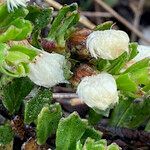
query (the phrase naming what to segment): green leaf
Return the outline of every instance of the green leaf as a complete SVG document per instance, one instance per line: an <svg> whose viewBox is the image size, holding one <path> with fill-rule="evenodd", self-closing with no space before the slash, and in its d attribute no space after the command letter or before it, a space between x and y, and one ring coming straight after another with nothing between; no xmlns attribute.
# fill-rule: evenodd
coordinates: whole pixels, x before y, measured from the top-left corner
<svg viewBox="0 0 150 150"><path fill-rule="evenodd" d="M23 18L27 15L29 11L26 9L22 7L21 7L17 9L16 9L10 13L8 12L7 7L6 5L0 5L0 30L3 29L8 28L8 27L12 21L13 22L15 19L19 18Z"/></svg>
<svg viewBox="0 0 150 150"><path fill-rule="evenodd" d="M110 124L114 126L116 126L130 128L136 129L137 128L145 122L150 116L150 109L148 109L150 106L150 100L149 96L144 96L146 97L136 99L134 100L129 99L125 100L124 99L120 100L120 102L115 108L111 117Z"/></svg>
<svg viewBox="0 0 150 150"><path fill-rule="evenodd" d="M67 5L61 8L58 13L52 24L51 30L50 30L48 38L50 39L54 39L55 35L57 31L62 25L63 24L61 24L67 15L67 14L76 10L78 9L76 8L78 8L76 3L74 3L70 5Z"/></svg>
<svg viewBox="0 0 150 150"><path fill-rule="evenodd" d="M7 5L5 4L1 4L0 7L0 22L1 22L6 18L3 16L7 16L9 13L7 9Z"/></svg>
<svg viewBox="0 0 150 150"><path fill-rule="evenodd" d="M66 118L60 120L57 131L56 136L56 150L75 150L76 148L76 146L77 140L78 142L84 133L87 127L87 122L86 122L79 118L80 117L76 114L78 113L73 113Z"/></svg>
<svg viewBox="0 0 150 150"><path fill-rule="evenodd" d="M70 31L70 28L74 26L74 25L78 23L79 19L79 15L77 9L78 7L76 3L74 3L70 5L66 5L60 9L52 24L50 31L47 38L47 41L53 41L56 45L56 47L59 47L64 48L65 46L66 38L68 38L68 31Z"/></svg>
<svg viewBox="0 0 150 150"><path fill-rule="evenodd" d="M30 21L20 18L18 18L12 22L11 23L10 25L14 25L16 28L21 29L21 33L16 36L14 40L22 40L26 38L31 34L33 27Z"/></svg>
<svg viewBox="0 0 150 150"><path fill-rule="evenodd" d="M13 133L11 128L10 125L6 124L4 125L0 125L0 145L5 145L10 143L13 139Z"/></svg>
<svg viewBox="0 0 150 150"><path fill-rule="evenodd" d="M90 109L88 113L88 121L90 125L95 125L96 124L101 120L102 116L102 115L97 113L92 109Z"/></svg>
<svg viewBox="0 0 150 150"><path fill-rule="evenodd" d="M76 20L79 20L79 17L78 12L74 11L76 12L73 12L70 16L65 19L63 24L60 29L59 29L57 33L56 40L59 46L65 46L65 35L67 31L67 29L74 25L75 23L76 25Z"/></svg>
<svg viewBox="0 0 150 150"><path fill-rule="evenodd" d="M99 144L106 146L107 146L107 140L106 139L102 139L100 140L99 140L94 143Z"/></svg>
<svg viewBox="0 0 150 150"><path fill-rule="evenodd" d="M129 46L130 51L128 52L130 53L129 56L130 54L128 61L132 59L138 54L138 49L137 51L138 44L134 42L132 43L130 43Z"/></svg>
<svg viewBox="0 0 150 150"><path fill-rule="evenodd" d="M136 84L140 85L141 84L146 85L150 83L150 71L149 73L150 69L149 67L146 67L132 72L129 74L131 74L131 78Z"/></svg>
<svg viewBox="0 0 150 150"><path fill-rule="evenodd" d="M103 23L99 25L98 25L93 29L96 31L102 31L111 29L113 25L113 22L112 21L108 21Z"/></svg>
<svg viewBox="0 0 150 150"><path fill-rule="evenodd" d="M28 7L29 13L26 17L25 19L30 20L34 25L34 31L37 30L41 29L47 26L50 22L52 18L51 19L52 15L52 8L48 8L42 9L40 7L31 5L31 6Z"/></svg>
<svg viewBox="0 0 150 150"><path fill-rule="evenodd" d="M107 61L109 60L99 59L95 61L97 62L94 62L95 67L96 65L97 70L102 71L106 71L111 74L116 75L120 74L120 71L125 64L128 60L128 56L127 52L124 52L123 54L114 60L111 60Z"/></svg>
<svg viewBox="0 0 150 150"><path fill-rule="evenodd" d="M35 6L32 5L28 6L29 13L26 17L25 19L29 20L30 21L34 24L34 28L32 34L31 33L32 39L32 45L36 47L40 48L39 38L41 31L41 29L45 28L51 21L52 19L52 8L46 8L42 9L39 7L35 5L33 5Z"/></svg>
<svg viewBox="0 0 150 150"><path fill-rule="evenodd" d="M29 56L25 54L18 51L9 51L8 55L5 57L5 59L8 63L9 62L14 65L17 65L23 62L25 63L29 63Z"/></svg>
<svg viewBox="0 0 150 150"><path fill-rule="evenodd" d="M129 96L136 97L138 96L139 98L138 94L139 90L148 91L150 90L150 85L149 87L150 80L149 71L150 63L150 59L148 58L146 58L134 64L126 70L123 74L119 75L116 79L117 86L119 90L123 91L125 93Z"/></svg>
<svg viewBox="0 0 150 150"><path fill-rule="evenodd" d="M107 150L120 150L120 147L115 143L113 143L107 147Z"/></svg>
<svg viewBox="0 0 150 150"><path fill-rule="evenodd" d="M150 91L150 83L147 83L147 86L146 84L143 88L142 86L142 91L146 92Z"/></svg>
<svg viewBox="0 0 150 150"><path fill-rule="evenodd" d="M26 102L25 106L24 119L24 120L26 124L30 124L30 123L35 121L37 119L38 115L42 109L46 104L50 104L52 99L52 92L48 89L43 89L45 90L40 90L36 96L31 99L30 100Z"/></svg>
<svg viewBox="0 0 150 150"><path fill-rule="evenodd" d="M35 48L31 47L27 47L20 45L14 45L8 50L11 51L16 51L17 52L18 51L25 54L31 58L28 59L33 60L38 54L38 52Z"/></svg>
<svg viewBox="0 0 150 150"><path fill-rule="evenodd" d="M28 37L31 33L33 28L31 23L30 22L30 21L25 20L24 17L28 14L28 10L24 8L19 7L21 8L16 9L10 13L8 11L6 5L0 5L0 31L1 33L0 38L0 42L8 42L10 40L22 40Z"/></svg>
<svg viewBox="0 0 150 150"><path fill-rule="evenodd" d="M108 70L106 69L111 66L110 65L110 64L108 60L106 60L99 58L101 59L97 59L94 63L95 67L96 65L97 70L102 71Z"/></svg>
<svg viewBox="0 0 150 150"><path fill-rule="evenodd" d="M5 62L5 58L8 48L10 47L6 44L2 43L0 43L0 70L3 65L4 60Z"/></svg>
<svg viewBox="0 0 150 150"><path fill-rule="evenodd" d="M130 99L128 98L127 100L127 98L123 96L121 97L120 98L119 103L118 103L112 113L110 120L110 125L113 126L117 126L121 120L124 115L130 106L132 102L132 101L131 97Z"/></svg>
<svg viewBox="0 0 150 150"><path fill-rule="evenodd" d="M132 74L127 74L129 73L125 74L122 74L116 79L117 87L119 90L131 92L137 92L138 88L137 84L132 80L131 75Z"/></svg>
<svg viewBox="0 0 150 150"><path fill-rule="evenodd" d="M7 42L7 41L15 39L22 31L21 29L14 27L16 26L11 25L5 32L0 35L0 42Z"/></svg>
<svg viewBox="0 0 150 150"><path fill-rule="evenodd" d="M104 139L98 140L100 141L95 141L94 139L88 138L87 139L83 147L84 148L80 150L120 150L120 148L117 144L113 143L111 145L107 146L107 141Z"/></svg>
<svg viewBox="0 0 150 150"><path fill-rule="evenodd" d="M79 140L76 145L76 150L120 150L121 149L117 144L113 143L111 145L107 146L107 141L104 139L98 140L100 141L95 141L95 140L91 138L87 138L84 144L84 147Z"/></svg>
<svg viewBox="0 0 150 150"><path fill-rule="evenodd" d="M100 140L102 137L102 135L103 133L99 131L94 129L95 128L89 127L87 127L81 139L81 141L83 144L88 137L89 137L95 140L96 141Z"/></svg>
<svg viewBox="0 0 150 150"><path fill-rule="evenodd" d="M129 55L127 52L125 52L120 56L114 60L109 60L99 59L94 62L94 64L99 71L106 71L111 74L116 75L120 74L121 69L123 68L128 61L136 56L138 52L137 49L137 44L135 43L130 43L129 45L130 51ZM140 64L135 66L136 67L133 67L135 69L137 67L141 67L147 64L147 60L146 63L144 60L142 65L140 62ZM129 70L127 69L124 73L125 73ZM135 65L132 65L131 68L132 71L132 66L133 66Z"/></svg>
<svg viewBox="0 0 150 150"><path fill-rule="evenodd" d="M90 150L105 150L106 147L102 144L97 144L94 142L96 141L90 138L88 138L85 143L83 149Z"/></svg>
<svg viewBox="0 0 150 150"><path fill-rule="evenodd" d="M1 74L0 83L0 89L3 89L1 88L11 82L14 78L10 76L3 74L2 76ZM2 90L1 91L2 93Z"/></svg>
<svg viewBox="0 0 150 150"><path fill-rule="evenodd" d="M13 77L23 77L27 76L27 75L29 72L29 67L28 65L32 57L30 54L31 54L31 52L35 54L37 54L37 52L32 50L29 54L30 49L28 50L27 48L25 49L22 48L21 51L18 46L16 51L12 50L10 51L9 47L8 46L8 45L1 43L0 44L0 70L3 74Z"/></svg>
<svg viewBox="0 0 150 150"><path fill-rule="evenodd" d="M149 85L150 82L149 67L140 66L136 68L134 67L127 71L127 73L122 74L117 77L116 81L118 89L124 91L129 92L133 92L134 94L138 94L137 93L140 88L140 85L145 86L146 86L147 91L150 90ZM144 87L143 88L144 90Z"/></svg>
<svg viewBox="0 0 150 150"><path fill-rule="evenodd" d="M54 105L48 106L43 107L43 108L38 116L37 125L37 129L36 127L37 133L37 143L40 145L45 144L46 141L49 136L56 131L59 121L61 118L62 112L60 104L56 103Z"/></svg>
<svg viewBox="0 0 150 150"><path fill-rule="evenodd" d="M128 56L127 52L124 52L123 54L114 60L111 60L109 61L111 65L106 69L107 72L111 74L115 75L120 73L120 71L127 61L128 60Z"/></svg>
<svg viewBox="0 0 150 150"><path fill-rule="evenodd" d="M142 60L137 62L137 63L134 64L125 71L124 73L133 72L140 69L147 67L149 67L150 65L150 58L146 58Z"/></svg>
<svg viewBox="0 0 150 150"><path fill-rule="evenodd" d="M0 42L8 42L10 40L22 40L26 38L31 34L32 30L32 28L33 28L31 23L28 21L21 18L17 18L17 19L11 22L10 25L6 31L0 35Z"/></svg>
<svg viewBox="0 0 150 150"><path fill-rule="evenodd" d="M78 141L76 145L76 150L83 150L83 145L82 147L81 141Z"/></svg>
<svg viewBox="0 0 150 150"><path fill-rule="evenodd" d="M33 87L33 83L27 78L17 78L13 80L13 81L6 85L2 87L3 98L2 101L4 105L11 114L13 114L18 111L23 100L30 92Z"/></svg>

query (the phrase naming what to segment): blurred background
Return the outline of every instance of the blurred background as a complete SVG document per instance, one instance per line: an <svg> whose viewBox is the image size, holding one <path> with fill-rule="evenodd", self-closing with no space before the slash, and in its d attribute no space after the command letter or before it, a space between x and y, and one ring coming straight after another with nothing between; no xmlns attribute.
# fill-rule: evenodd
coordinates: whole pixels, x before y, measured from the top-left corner
<svg viewBox="0 0 150 150"><path fill-rule="evenodd" d="M57 14L58 6L66 4L70 4L74 2L77 2L79 6L79 10L82 17L83 19L87 21L89 25L88 27L91 28L95 25L101 24L102 23L106 21L113 21L115 24L115 28L117 28L125 31L130 35L131 41L136 41L142 44L146 45L150 45L150 0L31 0L31 2L35 2L39 5L48 7L51 6L55 7L55 13L53 14Z"/></svg>

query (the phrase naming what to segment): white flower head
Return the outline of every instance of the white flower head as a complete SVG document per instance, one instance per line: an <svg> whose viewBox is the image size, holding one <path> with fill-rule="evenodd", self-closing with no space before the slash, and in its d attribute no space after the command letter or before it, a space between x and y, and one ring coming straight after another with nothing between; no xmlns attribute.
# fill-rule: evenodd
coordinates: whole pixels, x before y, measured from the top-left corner
<svg viewBox="0 0 150 150"><path fill-rule="evenodd" d="M12 11L15 9L13 8L18 8L20 6L26 7L28 1L31 1L29 0L5 0L7 1L7 5L8 11Z"/></svg>
<svg viewBox="0 0 150 150"><path fill-rule="evenodd" d="M113 106L117 103L119 98L118 97L117 86L115 80L112 75L104 72L101 73L97 75L86 77L85 76L79 84L77 88L77 93L80 99L86 103L89 107L104 111L109 108Z"/></svg>
<svg viewBox="0 0 150 150"><path fill-rule="evenodd" d="M52 87L57 84L62 83L68 83L64 76L64 69L66 65L66 60L64 56L59 54L53 53L48 53L43 51L38 55L37 55L33 61L29 65L30 72L28 76L34 83L40 86L47 87L47 88Z"/></svg>
<svg viewBox="0 0 150 150"><path fill-rule="evenodd" d="M111 29L109 30L99 31L95 31L91 33L88 37L86 41L86 46L90 53L92 57L99 58L101 58L109 60L113 60L117 58L126 51L128 52L129 50L128 46L129 42L129 38L127 34L123 31L119 30L115 30Z"/></svg>

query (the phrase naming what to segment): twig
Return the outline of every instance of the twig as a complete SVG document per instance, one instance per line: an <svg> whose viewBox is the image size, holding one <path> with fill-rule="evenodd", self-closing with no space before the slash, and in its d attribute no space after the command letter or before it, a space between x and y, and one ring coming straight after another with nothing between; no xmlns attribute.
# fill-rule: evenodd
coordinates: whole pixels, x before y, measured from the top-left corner
<svg viewBox="0 0 150 150"><path fill-rule="evenodd" d="M91 29L95 28L95 24L94 24L89 20L85 17L83 16L81 16L79 22L90 29ZM44 0L53 7L57 9L61 9L63 6L57 2L53 0Z"/></svg>
<svg viewBox="0 0 150 150"><path fill-rule="evenodd" d="M134 16L135 15L133 23L134 27L138 29L139 28L139 24L143 9L144 4L145 2L145 0L139 0L138 6L136 7L134 3L134 2L130 4L132 4L131 7L134 12ZM131 39L133 42L136 38L136 36L133 32L131 35Z"/></svg>
<svg viewBox="0 0 150 150"><path fill-rule="evenodd" d="M54 98L57 102L65 104L68 104L72 106L76 106L84 104L78 97L77 94L73 93L53 93L53 100Z"/></svg>
<svg viewBox="0 0 150 150"><path fill-rule="evenodd" d="M56 99L63 99L66 98L64 99L74 98L78 98L77 94L73 93L53 93L53 98Z"/></svg>
<svg viewBox="0 0 150 150"><path fill-rule="evenodd" d="M98 4L111 14L119 21L122 23L127 27L133 32L140 38L144 40L146 43L150 44L150 41L144 37L142 33L140 31L133 27L134 26L130 23L124 18L120 15L114 10L104 2L101 0L95 0Z"/></svg>
<svg viewBox="0 0 150 150"><path fill-rule="evenodd" d="M62 8L62 5L59 3L53 0L44 0L53 7L59 10L60 9Z"/></svg>
<svg viewBox="0 0 150 150"><path fill-rule="evenodd" d="M109 13L107 12L93 12L85 11L81 11L80 14L87 17L105 17L106 18L107 17L108 18L113 16ZM58 12L56 11L54 11L53 15L56 16Z"/></svg>
<svg viewBox="0 0 150 150"><path fill-rule="evenodd" d="M109 13L105 12L94 12L84 11L79 12L82 13L80 14L88 17L111 17L113 16Z"/></svg>
<svg viewBox="0 0 150 150"><path fill-rule="evenodd" d="M96 129L97 129L103 132L103 137L106 138L117 139L115 138L119 139L123 140L123 141L128 143L128 147L130 145L135 148L136 147L144 147L142 146L149 147L150 145L150 133L147 132L142 130L135 130L127 128L115 127L108 127L110 126L105 127L100 124L99 123L97 127L96 125Z"/></svg>
<svg viewBox="0 0 150 150"><path fill-rule="evenodd" d="M101 9L99 5L98 6L96 2L94 3L95 11L100 11L100 9ZM96 24L100 24L102 22L101 18L95 18L96 20Z"/></svg>

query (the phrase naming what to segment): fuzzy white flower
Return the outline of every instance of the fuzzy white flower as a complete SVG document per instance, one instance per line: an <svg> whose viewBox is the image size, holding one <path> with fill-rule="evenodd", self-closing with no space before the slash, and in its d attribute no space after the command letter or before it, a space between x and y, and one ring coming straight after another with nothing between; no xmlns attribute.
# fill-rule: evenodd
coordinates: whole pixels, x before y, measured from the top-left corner
<svg viewBox="0 0 150 150"><path fill-rule="evenodd" d="M119 98L118 97L117 86L115 80L111 74L105 73L103 72L97 75L86 77L85 76L79 84L77 88L77 93L80 99L84 101L89 107L98 109L104 111L108 108L115 105L117 103Z"/></svg>
<svg viewBox="0 0 150 150"><path fill-rule="evenodd" d="M48 53L43 51L38 55L37 55L33 61L29 65L30 73L28 75L29 78L36 84L40 86L46 87L48 88L60 83L67 83L69 82L65 80L64 73L64 68L66 64L66 60L64 56L59 54L53 53Z"/></svg>
<svg viewBox="0 0 150 150"><path fill-rule="evenodd" d="M99 31L95 31L91 33L88 37L86 41L86 46L90 53L92 57L99 58L108 59L106 60L111 60L115 59L125 52L126 50L127 52L129 51L128 46L129 42L129 38L127 34L123 31L110 29L110 30Z"/></svg>
<svg viewBox="0 0 150 150"><path fill-rule="evenodd" d="M8 11L12 11L15 9L13 8L18 8L20 6L26 7L28 1L31 1L29 0L5 0L7 1L7 5Z"/></svg>

